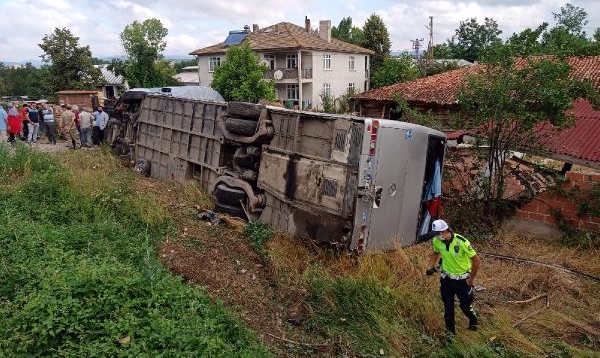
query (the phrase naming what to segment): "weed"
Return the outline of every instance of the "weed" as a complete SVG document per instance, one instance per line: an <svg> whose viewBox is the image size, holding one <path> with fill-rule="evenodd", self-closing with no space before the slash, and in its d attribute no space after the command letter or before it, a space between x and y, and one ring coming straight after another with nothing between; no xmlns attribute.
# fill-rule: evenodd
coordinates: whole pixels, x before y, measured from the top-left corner
<svg viewBox="0 0 600 358"><path fill-rule="evenodd" d="M200 251L204 249L204 245L202 241L198 238L194 237L187 237L183 242L184 247L192 248L192 249Z"/></svg>
<svg viewBox="0 0 600 358"><path fill-rule="evenodd" d="M250 239L250 244L253 249L262 256L266 255L265 254L265 244L270 240L271 240L274 234L273 230L267 225L259 221L250 221L244 230L243 234Z"/></svg>

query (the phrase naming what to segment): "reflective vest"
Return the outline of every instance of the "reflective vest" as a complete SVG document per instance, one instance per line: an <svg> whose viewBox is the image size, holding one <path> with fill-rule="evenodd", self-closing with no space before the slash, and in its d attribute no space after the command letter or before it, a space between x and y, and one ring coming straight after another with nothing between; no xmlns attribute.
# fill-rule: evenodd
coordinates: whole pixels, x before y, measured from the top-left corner
<svg viewBox="0 0 600 358"><path fill-rule="evenodd" d="M432 243L434 252L440 254L442 259L441 271L451 275L462 275L470 271L472 265L471 260L477 253L472 247L467 239L460 235L453 233L452 241L446 242L437 236L433 238Z"/></svg>

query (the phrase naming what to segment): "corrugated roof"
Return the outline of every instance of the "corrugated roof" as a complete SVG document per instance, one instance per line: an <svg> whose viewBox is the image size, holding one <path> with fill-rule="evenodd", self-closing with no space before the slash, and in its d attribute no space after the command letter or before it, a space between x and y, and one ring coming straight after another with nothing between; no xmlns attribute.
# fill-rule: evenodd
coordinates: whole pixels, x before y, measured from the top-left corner
<svg viewBox="0 0 600 358"><path fill-rule="evenodd" d="M374 52L356 45L345 42L332 37L330 42L323 39L316 33L311 31L307 32L305 28L288 22L282 22L277 24L249 33L243 42L249 42L251 47L255 51L300 50L298 49L364 54L374 54ZM221 43L196 50L190 53L190 55L222 54L226 52L228 47L225 43Z"/></svg>
<svg viewBox="0 0 600 358"><path fill-rule="evenodd" d="M600 111L594 110L588 101L583 99L579 99L574 102L574 107L571 111L575 117L575 125L566 129L558 130L552 127L549 123L545 123L541 132L541 147L545 150L554 153L573 157L584 160L596 162L600 162Z"/></svg>
<svg viewBox="0 0 600 358"><path fill-rule="evenodd" d="M467 74L474 74L483 69L484 65L480 64L476 65L462 68L431 76L375 89L358 94L354 98L358 100L367 100L392 101L393 94L397 93L401 95L410 102L428 103L442 105L456 104L456 98L460 85L466 78ZM566 59L572 67L571 77L581 79L589 79L595 87L600 90L600 56L588 56L584 57L573 57ZM517 65L526 64L525 60L522 59L517 62Z"/></svg>
<svg viewBox="0 0 600 358"><path fill-rule="evenodd" d="M103 82L104 85L112 85L123 86L124 84L124 79L121 75L117 75L113 72L109 70L108 71L107 65L96 65L97 68L100 69Z"/></svg>

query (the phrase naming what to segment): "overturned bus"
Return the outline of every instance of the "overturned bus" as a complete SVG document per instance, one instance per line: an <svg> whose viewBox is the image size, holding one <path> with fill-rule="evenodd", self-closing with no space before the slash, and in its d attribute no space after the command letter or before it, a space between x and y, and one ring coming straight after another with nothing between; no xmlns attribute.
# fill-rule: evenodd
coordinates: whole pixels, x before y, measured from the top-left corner
<svg viewBox="0 0 600 358"><path fill-rule="evenodd" d="M367 250L386 250L415 243L420 235L428 230L430 220L437 215L430 204L441 196L441 172L445 149L445 135L440 131L406 122L291 110L274 106L216 100L183 98L172 94L139 91L125 96L124 102L118 103L108 136L121 154L131 156L139 170L156 177L180 180L195 179L204 189L213 194L217 211L264 222L276 229L296 236L345 247L360 252Z"/></svg>

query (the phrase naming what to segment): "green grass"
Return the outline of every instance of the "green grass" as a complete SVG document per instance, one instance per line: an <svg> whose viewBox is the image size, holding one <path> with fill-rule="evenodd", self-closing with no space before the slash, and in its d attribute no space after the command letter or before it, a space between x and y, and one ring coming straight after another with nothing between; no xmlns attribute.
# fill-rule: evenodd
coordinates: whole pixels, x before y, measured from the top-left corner
<svg viewBox="0 0 600 358"><path fill-rule="evenodd" d="M221 306L210 302L201 289L186 285L163 268L156 258L157 245L172 229L170 220L153 215L152 203L132 190L134 176L123 169L109 174L87 168L83 173L73 174L53 157L18 146L13 150L0 146L0 275L0 356L9 357L99 357L265 357L270 355L256 340L255 336Z"/></svg>
<svg viewBox="0 0 600 358"><path fill-rule="evenodd" d="M259 221L250 221L246 226L243 233L246 237L250 239L250 246L260 255L264 257L266 254L265 245L273 238L274 234L273 229L267 225Z"/></svg>
<svg viewBox="0 0 600 358"><path fill-rule="evenodd" d="M340 355L344 350L353 352L361 357L379 357L383 355L397 357L487 357L514 358L521 357L522 353L512 350L499 340L489 344L476 344L458 337L448 341L444 335L428 334L423 328L423 323L420 319L419 309L423 306L422 297L418 294L410 294L409 287L396 288L385 285L381 281L368 276L329 278L323 271L310 275L311 293L307 301L312 313L308 321L309 328L321 332L324 337L339 337Z"/></svg>
<svg viewBox="0 0 600 358"><path fill-rule="evenodd" d="M476 300L476 305L482 315L482 325L476 333L466 330L467 320L456 306L458 335L450 340L444 332L443 305L439 295L439 282L424 275L424 263L417 258L425 258L429 247L417 246L385 253L364 254L359 257L338 256L334 253L318 250L310 251L286 238L277 238L268 245L270 259L283 288L302 297L305 310L303 327L317 336L314 340L327 343L333 356L363 357L470 357L474 358L559 357L600 357L597 351L597 337L583 334L580 338L582 344L564 344L552 338L552 331L547 334L530 334L525 330L513 327L514 317L508 315L500 306L493 310ZM590 297L595 297L595 292L590 292Z"/></svg>

